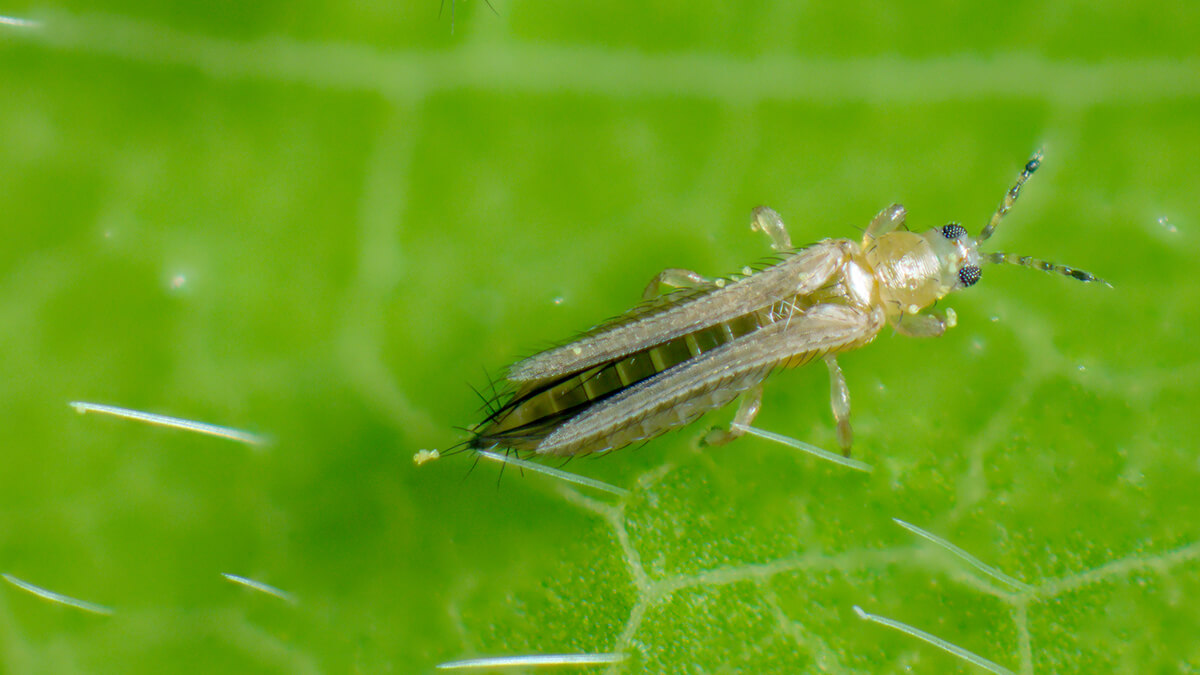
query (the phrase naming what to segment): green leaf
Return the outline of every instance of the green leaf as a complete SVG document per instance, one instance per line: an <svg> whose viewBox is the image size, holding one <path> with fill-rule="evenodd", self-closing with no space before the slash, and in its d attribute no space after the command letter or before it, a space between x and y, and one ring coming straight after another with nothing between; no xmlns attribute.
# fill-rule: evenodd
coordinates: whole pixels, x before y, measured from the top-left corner
<svg viewBox="0 0 1200 675"><path fill-rule="evenodd" d="M1200 501L1197 497L1197 219L1200 9L1128 4L963 6L494 2L456 2L454 33L432 3L67 4L4 11L38 23L0 22L0 187L5 245L0 248L0 425L7 441L0 481L0 573L110 609L91 614L0 584L0 669L9 672L431 672L438 663L479 656L622 652L624 662L569 672L983 672L976 666L853 610L922 630L1016 673L1200 672ZM626 309L664 266L727 274L768 255L765 239L748 231L750 208L765 203L780 211L796 243L855 236L881 207L902 201L914 230L956 221L978 232L1033 149L1045 145L1047 159L989 245L1084 268L1114 283L1111 289L1010 267L987 269L979 285L946 300L960 323L938 341L885 335L841 360L853 395L856 457L875 466L870 475L846 470L755 437L698 452L694 439L729 411L635 449L562 467L630 490L619 498L458 455L417 467L417 450L450 447L479 416L471 389L515 359ZM825 371L805 368L771 377L757 427L835 448ZM68 401L107 403L241 428L272 438L264 448L70 410ZM1006 584L892 520L908 522L1026 585ZM294 604L220 576L239 575L286 591Z"/></svg>

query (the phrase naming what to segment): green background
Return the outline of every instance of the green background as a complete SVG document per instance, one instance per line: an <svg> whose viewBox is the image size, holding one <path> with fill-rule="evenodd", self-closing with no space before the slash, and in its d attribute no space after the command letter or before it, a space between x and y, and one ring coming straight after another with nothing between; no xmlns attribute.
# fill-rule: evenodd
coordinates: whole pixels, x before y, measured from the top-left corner
<svg viewBox="0 0 1200 675"><path fill-rule="evenodd" d="M0 13L43 21L39 28L0 26L0 572L115 609L108 618L57 606L0 583L0 668L8 672L430 672L437 662L480 655L624 651L630 659L613 672L981 672L954 657L853 614L853 605L924 629L1020 673L1200 672L1200 468L1196 187L1200 182L1200 4L1035 1L961 7L948 3L587 3L504 0L459 2L454 33L433 0L414 2L16 3ZM856 235L879 208L901 200L914 230L958 220L977 232L1031 151L1044 144L1048 158L992 245L1083 267L1114 282L1113 290L1016 268L987 269L981 284L942 303L958 311L960 325L938 341L884 335L841 361L853 393L856 455L876 468L860 475L753 438L697 453L697 427L566 468L633 490L627 499L571 492L543 477L452 457L416 468L417 449L451 446L477 418L475 387L512 360L627 308L663 266L727 274L766 255L766 241L746 228L753 205L775 206L797 242ZM772 377L757 426L835 447L824 369L806 368ZM72 399L114 404L251 429L275 439L267 449L70 411ZM896 517L930 530L1032 586L1014 593L895 525ZM219 573L247 575L295 594L295 606L226 582Z"/></svg>

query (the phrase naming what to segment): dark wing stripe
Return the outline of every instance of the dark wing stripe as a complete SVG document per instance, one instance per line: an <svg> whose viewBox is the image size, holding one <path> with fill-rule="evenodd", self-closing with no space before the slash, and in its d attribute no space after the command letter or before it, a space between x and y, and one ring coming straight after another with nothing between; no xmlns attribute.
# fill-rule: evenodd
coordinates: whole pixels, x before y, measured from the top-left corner
<svg viewBox="0 0 1200 675"><path fill-rule="evenodd" d="M884 325L884 314L877 308L868 312L843 305L820 305L810 309L805 315L765 327L748 338L736 340L706 353L695 359L649 379L587 409L552 432L537 448L538 453L559 453L566 446L585 445L610 433L614 429L626 426L761 369L804 355L823 354L872 339Z"/></svg>

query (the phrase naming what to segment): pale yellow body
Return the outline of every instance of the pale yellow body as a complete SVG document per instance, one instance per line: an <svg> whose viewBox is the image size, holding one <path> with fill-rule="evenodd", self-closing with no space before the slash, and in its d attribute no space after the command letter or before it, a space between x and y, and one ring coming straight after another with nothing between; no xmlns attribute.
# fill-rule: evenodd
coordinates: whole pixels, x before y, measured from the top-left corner
<svg viewBox="0 0 1200 675"><path fill-rule="evenodd" d="M577 340L516 363L507 376L513 387L506 398L474 431L469 448L501 447L559 456L610 451L686 424L744 394L735 422L744 426L752 422L761 402L761 381L773 370L823 359L831 375L831 401L841 446L848 453L851 444L849 392L835 355L867 345L888 324L908 336L936 337L953 325L953 318L924 311L940 298L979 279L981 262L1011 262L1062 273L1084 281L1099 281L1084 271L1000 253L981 260L977 241L956 223L917 234L904 229L905 209L895 204L880 212L867 227L861 243L846 239L828 239L795 251L780 216L766 207L756 208L752 227L765 232L785 258L770 267L725 279L708 279L688 270L668 269L650 281L642 305L591 330ZM1014 202L1024 180L1037 168L1039 156L1030 161L980 237L985 239ZM709 443L724 443L740 434L736 426L729 431L711 431L704 439ZM682 290L659 296L662 283Z"/></svg>

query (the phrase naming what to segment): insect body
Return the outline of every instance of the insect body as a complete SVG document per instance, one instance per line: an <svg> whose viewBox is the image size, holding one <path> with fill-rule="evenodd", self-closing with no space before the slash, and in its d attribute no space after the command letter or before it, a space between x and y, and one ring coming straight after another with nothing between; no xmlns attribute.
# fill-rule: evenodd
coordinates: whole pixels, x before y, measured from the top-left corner
<svg viewBox="0 0 1200 675"><path fill-rule="evenodd" d="M1102 281L1087 272L1023 256L978 251L1016 201L1023 185L1041 162L1040 152L1028 162L977 239L956 223L917 234L905 228L905 208L897 203L882 210L869 224L861 242L830 238L795 251L779 214L766 207L755 208L752 229L764 231L784 257L776 264L727 279L709 279L688 270L668 269L656 276L646 288L643 305L591 329L576 340L517 362L508 371L509 390L481 424L473 429L467 448L507 448L542 455L566 456L613 450L684 425L742 395L735 422L748 426L760 409L763 379L775 369L823 360L831 376L831 401L841 447L848 454L851 443L849 392L835 355L867 345L887 324L908 337L936 337L955 324L952 310L943 316L926 309L951 292L977 283L984 264L1015 264L1067 275L1084 282ZM735 429L710 431L703 442L720 445L741 434ZM660 296L662 284L680 289Z"/></svg>

